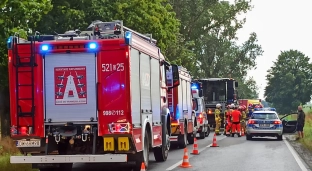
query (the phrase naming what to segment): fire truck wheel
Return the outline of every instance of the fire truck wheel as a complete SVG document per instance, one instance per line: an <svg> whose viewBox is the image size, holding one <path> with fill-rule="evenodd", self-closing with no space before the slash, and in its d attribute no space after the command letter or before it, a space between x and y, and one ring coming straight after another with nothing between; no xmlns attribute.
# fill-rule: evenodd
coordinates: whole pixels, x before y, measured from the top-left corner
<svg viewBox="0 0 312 171"><path fill-rule="evenodd" d="M148 133L149 132L145 131L144 140L144 147L143 151L139 152L135 154L134 155L132 160L135 160L136 162L136 164L134 168L133 167L133 171L140 171L141 169L141 165L143 161L147 170L149 162L149 148L150 144L149 143L149 138Z"/></svg>
<svg viewBox="0 0 312 171"><path fill-rule="evenodd" d="M170 137L168 133L168 131L166 131L166 144L164 144L160 147L157 147L153 149L154 153L155 160L158 162L166 161L167 159L170 147Z"/></svg>
<svg viewBox="0 0 312 171"><path fill-rule="evenodd" d="M188 133L187 126L185 123L184 128L184 134L179 136L178 139L179 143L178 141L179 144L179 148L182 149L186 147L187 145L188 140L188 136L187 131Z"/></svg>

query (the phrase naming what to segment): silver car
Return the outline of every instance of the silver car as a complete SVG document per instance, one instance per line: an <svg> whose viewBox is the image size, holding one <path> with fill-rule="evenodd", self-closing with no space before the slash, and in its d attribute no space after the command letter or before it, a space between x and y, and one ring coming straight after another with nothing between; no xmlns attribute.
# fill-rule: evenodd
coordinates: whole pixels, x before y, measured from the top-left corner
<svg viewBox="0 0 312 171"><path fill-rule="evenodd" d="M277 137L278 140L282 140L283 129L283 125L281 120L279 118L277 113L276 113L274 108L270 108L272 109L259 109L256 111L254 111L251 117L248 121L246 127L246 138L247 140L251 140L253 136L258 136L265 137L263 136Z"/></svg>

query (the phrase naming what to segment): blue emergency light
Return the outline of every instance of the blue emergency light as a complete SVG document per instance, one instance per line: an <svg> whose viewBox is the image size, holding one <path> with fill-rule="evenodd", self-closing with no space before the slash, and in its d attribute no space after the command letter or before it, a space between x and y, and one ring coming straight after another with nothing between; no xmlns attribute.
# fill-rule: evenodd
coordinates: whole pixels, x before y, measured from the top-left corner
<svg viewBox="0 0 312 171"><path fill-rule="evenodd" d="M49 50L49 46L47 45L41 45L41 51L48 51Z"/></svg>
<svg viewBox="0 0 312 171"><path fill-rule="evenodd" d="M126 31L125 34L125 42L127 45L131 45L132 43L132 33L130 31Z"/></svg>
<svg viewBox="0 0 312 171"><path fill-rule="evenodd" d="M197 90L198 88L198 84L195 84L195 83L191 85L191 89L193 90Z"/></svg>
<svg viewBox="0 0 312 171"><path fill-rule="evenodd" d="M98 47L96 43L89 43L88 48L92 50L97 49L97 47Z"/></svg>
<svg viewBox="0 0 312 171"><path fill-rule="evenodd" d="M11 35L7 40L7 48L10 49L12 48L12 43L13 37Z"/></svg>

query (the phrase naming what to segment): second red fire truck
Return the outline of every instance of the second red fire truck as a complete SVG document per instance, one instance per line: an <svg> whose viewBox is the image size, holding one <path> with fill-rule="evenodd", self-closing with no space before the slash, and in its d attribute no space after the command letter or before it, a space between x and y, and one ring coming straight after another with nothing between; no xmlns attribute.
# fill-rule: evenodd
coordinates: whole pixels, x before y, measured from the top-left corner
<svg viewBox="0 0 312 171"><path fill-rule="evenodd" d="M30 36L24 41L17 36L11 36L7 43L8 48L11 124L11 136L24 156L11 156L10 163L31 163L42 171L53 170L62 171L70 171L73 163L123 163L131 165L135 171L139 171L142 163L148 168L149 151L152 147L156 161L166 161L170 147L171 121L170 111L168 107L168 89L174 90L177 86L179 91L183 91L183 95L179 95L179 110L181 114L178 119L184 124L185 132L191 134L194 118L191 118L191 102L189 78L180 74L181 70L177 66L167 62L159 49L155 44L156 40L124 27L122 21L105 22L97 21L93 26L91 31L80 32L79 30L67 32L61 35L42 35Z"/></svg>

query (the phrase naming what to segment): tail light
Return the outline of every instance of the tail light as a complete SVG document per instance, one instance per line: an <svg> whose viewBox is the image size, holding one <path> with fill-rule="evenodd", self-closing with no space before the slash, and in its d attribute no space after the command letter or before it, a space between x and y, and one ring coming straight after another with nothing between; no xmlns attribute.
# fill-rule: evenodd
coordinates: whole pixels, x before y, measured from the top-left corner
<svg viewBox="0 0 312 171"><path fill-rule="evenodd" d="M203 125L203 116L201 112L199 115L199 119L198 119L201 125L202 123Z"/></svg>
<svg viewBox="0 0 312 171"><path fill-rule="evenodd" d="M111 123L113 124L109 124L109 128L111 133L129 133L131 130L130 126L132 126L128 123Z"/></svg>
<svg viewBox="0 0 312 171"><path fill-rule="evenodd" d="M273 125L274 124L278 125L281 124L281 121L274 121Z"/></svg>
<svg viewBox="0 0 312 171"><path fill-rule="evenodd" d="M11 135L27 135L32 134L32 127L28 127L24 126L17 129L17 128L16 126L12 126L11 129Z"/></svg>
<svg viewBox="0 0 312 171"><path fill-rule="evenodd" d="M250 120L249 119L248 124L255 124L255 121L254 120Z"/></svg>

